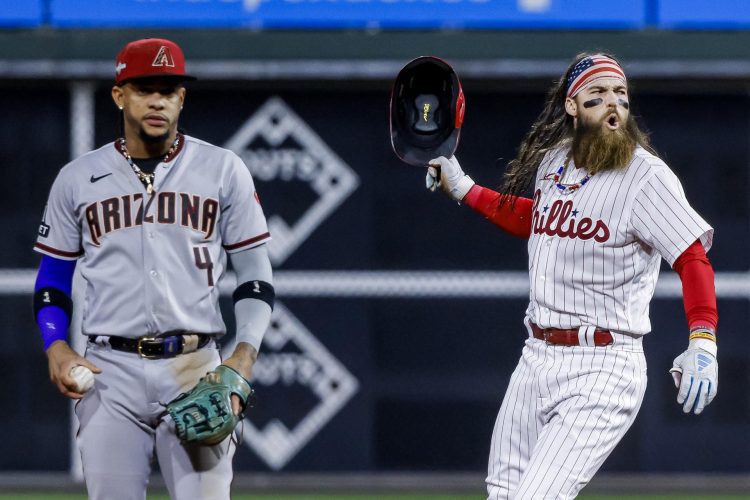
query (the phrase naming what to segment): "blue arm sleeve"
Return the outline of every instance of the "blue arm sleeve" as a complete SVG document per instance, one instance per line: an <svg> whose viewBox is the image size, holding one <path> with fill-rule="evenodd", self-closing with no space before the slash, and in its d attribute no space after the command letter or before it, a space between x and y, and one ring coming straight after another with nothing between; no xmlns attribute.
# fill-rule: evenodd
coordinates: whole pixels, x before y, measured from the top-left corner
<svg viewBox="0 0 750 500"><path fill-rule="evenodd" d="M68 295L71 295L73 274L76 266L76 261L58 259L47 255L43 255L40 264L35 285L35 291L48 287L58 289L64 292Z"/></svg>
<svg viewBox="0 0 750 500"><path fill-rule="evenodd" d="M70 296L72 292L72 282L76 261L70 261L59 259L44 255L41 260L34 289L35 293L44 288L55 288ZM70 321L68 314L61 308L56 306L48 306L39 310L35 318L40 329L43 338L45 351L53 343L58 340L67 340L68 328Z"/></svg>

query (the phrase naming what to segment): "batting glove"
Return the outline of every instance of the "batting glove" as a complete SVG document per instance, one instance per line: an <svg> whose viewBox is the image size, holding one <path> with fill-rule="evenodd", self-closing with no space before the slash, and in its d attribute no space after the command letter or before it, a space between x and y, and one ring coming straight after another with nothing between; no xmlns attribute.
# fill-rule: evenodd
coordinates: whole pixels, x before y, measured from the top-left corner
<svg viewBox="0 0 750 500"><path fill-rule="evenodd" d="M452 198L459 203L460 203L475 183L469 176L464 173L455 156L448 159L443 156L430 160L426 178L426 188L434 192L438 186Z"/></svg>
<svg viewBox="0 0 750 500"><path fill-rule="evenodd" d="M674 359L670 372L678 389L677 402L683 405L684 413L691 413L700 414L703 410L715 397L718 387L718 363L716 358L717 350L716 343L711 340L703 339L690 340L688 349Z"/></svg>

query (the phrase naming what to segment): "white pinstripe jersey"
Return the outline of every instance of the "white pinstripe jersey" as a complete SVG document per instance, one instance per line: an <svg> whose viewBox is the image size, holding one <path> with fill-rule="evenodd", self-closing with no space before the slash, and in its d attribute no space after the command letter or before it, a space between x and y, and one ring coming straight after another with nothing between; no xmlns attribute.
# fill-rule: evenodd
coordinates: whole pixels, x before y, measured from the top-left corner
<svg viewBox="0 0 750 500"><path fill-rule="evenodd" d="M219 308L219 287L215 285L226 270L226 254L262 244L270 238L265 218L250 173L240 158L232 152L185 135L181 149L170 161L162 162L155 169L154 194L149 196L126 160L111 143L78 158L61 169L51 189L35 250L57 258L71 260L80 258L78 265L86 282L82 333L134 337L180 330L221 335L226 331Z"/></svg>
<svg viewBox="0 0 750 500"><path fill-rule="evenodd" d="M635 334L645 334L650 331L649 306L658 277L661 257L671 265L688 246L699 238L706 251L711 247L713 230L688 203L679 180L664 162L641 147L637 147L632 161L626 169L597 173L579 189L564 194L551 178L563 164L569 149L562 147L549 153L538 169L534 196L532 230L528 245L529 257L530 303L526 313L532 321L544 328L575 328L586 325ZM572 159L560 182L574 185L588 174L584 169L576 169Z"/></svg>

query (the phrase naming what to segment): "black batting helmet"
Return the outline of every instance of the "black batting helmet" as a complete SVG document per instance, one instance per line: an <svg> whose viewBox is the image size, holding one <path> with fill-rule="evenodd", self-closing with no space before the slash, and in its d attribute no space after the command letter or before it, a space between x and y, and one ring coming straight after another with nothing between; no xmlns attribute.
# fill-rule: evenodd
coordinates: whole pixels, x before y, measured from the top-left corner
<svg viewBox="0 0 750 500"><path fill-rule="evenodd" d="M393 85L390 104L390 131L392 147L397 156L406 163L417 166L426 166L428 161L439 156L451 157L457 147L464 115L465 105L464 95L457 75L450 65L441 59L431 56L422 56L411 61L399 72Z"/></svg>

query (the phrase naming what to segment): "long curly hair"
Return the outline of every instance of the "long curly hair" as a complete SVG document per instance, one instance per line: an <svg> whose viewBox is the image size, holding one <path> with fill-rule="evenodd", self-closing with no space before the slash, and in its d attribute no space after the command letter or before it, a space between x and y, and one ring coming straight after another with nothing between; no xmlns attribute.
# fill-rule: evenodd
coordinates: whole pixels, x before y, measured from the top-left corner
<svg viewBox="0 0 750 500"><path fill-rule="evenodd" d="M577 55L559 80L548 92L545 107L522 141L516 157L508 163L500 190L502 194L501 203L505 202L512 196L518 196L524 194L534 181L539 167L546 154L560 145L565 141L571 141L574 135L574 122L573 117L567 114L564 106L567 94L567 79L574 66L584 58L598 54L602 54L613 59L619 63L615 57L610 54L598 52L585 52ZM631 113L626 125L628 131L636 138L635 142L654 154L647 133L640 130Z"/></svg>

